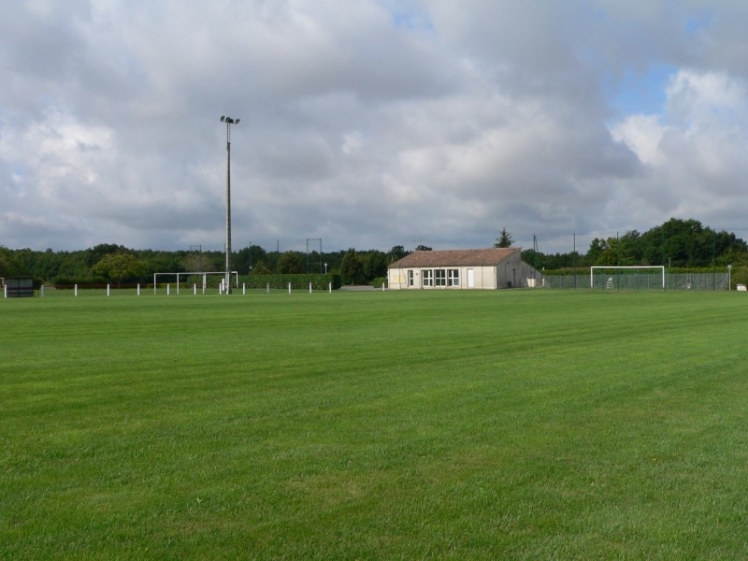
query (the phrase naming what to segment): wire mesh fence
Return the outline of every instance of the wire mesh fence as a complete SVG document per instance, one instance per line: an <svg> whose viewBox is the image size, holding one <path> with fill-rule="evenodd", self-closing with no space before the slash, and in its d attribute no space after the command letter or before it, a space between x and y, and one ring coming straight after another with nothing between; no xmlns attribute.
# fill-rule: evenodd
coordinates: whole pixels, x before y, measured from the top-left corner
<svg viewBox="0 0 748 561"><path fill-rule="evenodd" d="M591 288L605 290L664 290L661 273L599 273L592 276L592 284L589 273L581 273L577 275L545 275L543 284L544 288L563 289L587 289ZM665 290L728 290L729 277L728 273L718 273L683 273L665 274Z"/></svg>

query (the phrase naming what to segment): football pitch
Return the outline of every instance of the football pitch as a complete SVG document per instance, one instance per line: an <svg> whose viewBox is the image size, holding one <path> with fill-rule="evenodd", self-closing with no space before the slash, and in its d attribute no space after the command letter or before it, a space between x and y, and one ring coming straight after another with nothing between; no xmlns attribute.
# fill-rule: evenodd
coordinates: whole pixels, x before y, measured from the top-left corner
<svg viewBox="0 0 748 561"><path fill-rule="evenodd" d="M454 292L450 291L201 295L73 294L60 291L36 299L0 300L0 559L488 559L735 559L748 557L748 375L745 358L748 295L732 292L609 292L539 291Z"/></svg>

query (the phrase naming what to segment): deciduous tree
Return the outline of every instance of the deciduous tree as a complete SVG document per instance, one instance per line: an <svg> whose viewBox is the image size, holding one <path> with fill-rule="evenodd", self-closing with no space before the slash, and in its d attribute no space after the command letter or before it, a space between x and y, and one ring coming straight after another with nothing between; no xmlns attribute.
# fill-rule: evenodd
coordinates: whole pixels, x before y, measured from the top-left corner
<svg viewBox="0 0 748 561"><path fill-rule="evenodd" d="M119 286L122 281L126 279L141 277L144 273L144 268L142 262L133 253L121 251L116 253L111 253L104 256L93 268L94 273L109 280L116 281Z"/></svg>
<svg viewBox="0 0 748 561"><path fill-rule="evenodd" d="M285 251L280 257L278 263L278 269L281 274L299 274L303 272L302 260L299 254L293 251Z"/></svg>
<svg viewBox="0 0 748 561"><path fill-rule="evenodd" d="M2 254L0 257L0 277L7 277L11 276L11 269L9 264Z"/></svg>
<svg viewBox="0 0 748 561"><path fill-rule="evenodd" d="M402 245L398 245L392 247L390 251L390 258L392 262L396 261L404 257L408 254Z"/></svg>
<svg viewBox="0 0 748 561"><path fill-rule="evenodd" d="M363 263L355 250L351 248L345 254L342 259L341 266L341 273L344 283L351 285L361 284L366 281Z"/></svg>
<svg viewBox="0 0 748 561"><path fill-rule="evenodd" d="M382 252L377 250L372 250L366 256L364 262L364 272L367 279L371 280L375 278L386 276L388 264L386 255Z"/></svg>
<svg viewBox="0 0 748 561"><path fill-rule="evenodd" d="M199 253L193 253L186 256L183 260L183 265L185 272L209 272L217 270L213 261L207 254L201 252Z"/></svg>

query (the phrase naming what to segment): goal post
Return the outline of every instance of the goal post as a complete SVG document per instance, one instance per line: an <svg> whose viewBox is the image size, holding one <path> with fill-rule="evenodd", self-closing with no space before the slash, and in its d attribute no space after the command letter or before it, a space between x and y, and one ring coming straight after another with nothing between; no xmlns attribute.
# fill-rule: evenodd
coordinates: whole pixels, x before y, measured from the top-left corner
<svg viewBox="0 0 748 561"><path fill-rule="evenodd" d="M182 278L186 278L192 276L202 277L202 282L203 290L207 285L207 276L218 276L222 278L226 278L226 272L216 271L208 272L210 271L196 271L194 272L166 273L164 272L154 273L154 290L156 289L158 282L158 277L175 277L176 283L177 293L179 293L180 282ZM239 287L239 275L238 271L232 271L231 273L234 277L235 287Z"/></svg>
<svg viewBox="0 0 748 561"><path fill-rule="evenodd" d="M655 270L659 271L658 287L665 291L666 285L665 266L590 266L590 288L595 288L594 277L596 271L613 271L624 270L629 271L644 270L648 271ZM627 272L627 276L631 276L631 272ZM646 274L650 277L650 272ZM606 284L606 288L613 288L607 286Z"/></svg>

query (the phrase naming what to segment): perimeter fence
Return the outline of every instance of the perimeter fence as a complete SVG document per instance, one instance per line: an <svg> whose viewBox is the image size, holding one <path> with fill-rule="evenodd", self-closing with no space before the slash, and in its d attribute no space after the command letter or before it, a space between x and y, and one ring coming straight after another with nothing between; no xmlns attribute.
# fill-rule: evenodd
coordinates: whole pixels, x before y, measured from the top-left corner
<svg viewBox="0 0 748 561"><path fill-rule="evenodd" d="M581 272L577 275L545 275L543 284L544 288L561 289L587 289L591 288L605 290L663 290L661 273L597 273L593 275L591 287L590 274ZM665 290L728 290L730 279L728 273L665 273Z"/></svg>

